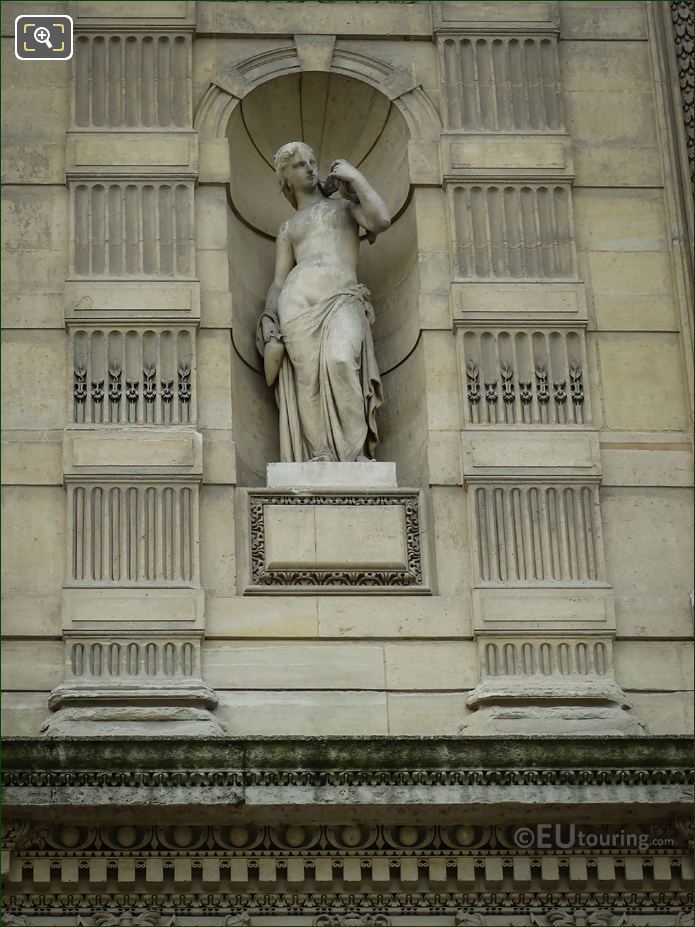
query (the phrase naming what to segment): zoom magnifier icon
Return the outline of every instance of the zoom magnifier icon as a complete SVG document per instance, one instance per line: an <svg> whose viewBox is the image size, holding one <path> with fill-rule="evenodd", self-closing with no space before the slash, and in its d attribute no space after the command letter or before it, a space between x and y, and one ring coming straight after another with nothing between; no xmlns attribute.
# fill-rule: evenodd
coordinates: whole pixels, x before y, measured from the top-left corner
<svg viewBox="0 0 695 927"><path fill-rule="evenodd" d="M53 48L52 44L50 40L50 32L46 27L40 26L34 30L34 40L38 43L45 44L49 48Z"/></svg>
<svg viewBox="0 0 695 927"><path fill-rule="evenodd" d="M71 17L63 14L49 15L22 14L15 18L15 56L24 61L57 61L71 59L73 52L73 21Z"/></svg>

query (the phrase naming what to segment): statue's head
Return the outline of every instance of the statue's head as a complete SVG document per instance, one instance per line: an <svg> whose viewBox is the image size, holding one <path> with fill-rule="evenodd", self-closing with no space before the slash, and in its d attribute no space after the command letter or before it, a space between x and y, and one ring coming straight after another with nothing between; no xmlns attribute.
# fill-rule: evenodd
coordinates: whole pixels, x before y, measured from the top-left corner
<svg viewBox="0 0 695 927"><path fill-rule="evenodd" d="M296 210L297 206L295 190L302 189L309 193L319 185L318 175L315 155L311 147L303 142L291 142L282 146L276 153L274 159L275 170L282 193Z"/></svg>

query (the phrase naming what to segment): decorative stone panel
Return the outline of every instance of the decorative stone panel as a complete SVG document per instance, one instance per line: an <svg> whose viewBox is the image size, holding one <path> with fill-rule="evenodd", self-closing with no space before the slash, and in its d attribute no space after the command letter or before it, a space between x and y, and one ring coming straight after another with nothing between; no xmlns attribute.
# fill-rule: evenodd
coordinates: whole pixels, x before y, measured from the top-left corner
<svg viewBox="0 0 695 927"><path fill-rule="evenodd" d="M488 677L507 676L544 677L557 676L606 676L612 674L612 648L610 639L536 639L502 637L489 640L480 647L481 674Z"/></svg>
<svg viewBox="0 0 695 927"><path fill-rule="evenodd" d="M173 32L109 32L80 34L75 42L75 61L74 124L79 127L118 128L140 127L145 128L190 127L192 120L191 91L192 61L192 35Z"/></svg>
<svg viewBox="0 0 695 927"><path fill-rule="evenodd" d="M436 35L465 33L475 35L479 34L486 35L493 30L498 34L556 34L559 30L557 3L552 0L533 0L533 2L505 2L491 5L484 3L462 3L457 0L435 0L431 3L432 13L432 24Z"/></svg>
<svg viewBox="0 0 695 927"><path fill-rule="evenodd" d="M576 274L570 189L569 184L527 183L507 184L473 183L450 183L447 188L451 212L456 279L477 278L551 279L574 278Z"/></svg>
<svg viewBox="0 0 695 927"><path fill-rule="evenodd" d="M136 180L132 182L110 181L104 178L71 183L72 212L74 229L71 268L76 277L119 279L157 277L192 279L194 275L194 236L193 185L191 181L165 179Z"/></svg>
<svg viewBox="0 0 695 927"><path fill-rule="evenodd" d="M507 35L456 35L446 34L439 39L440 58L443 63L443 89L446 101L446 120L448 128L471 132L562 129L562 115L556 35L521 34Z"/></svg>
<svg viewBox="0 0 695 927"><path fill-rule="evenodd" d="M82 326L70 325L70 367L74 373L70 417L74 424L192 424L196 421L195 358L196 327L192 326L139 325L125 326L91 324Z"/></svg>
<svg viewBox="0 0 695 927"><path fill-rule="evenodd" d="M197 585L199 581L198 536L198 483L165 482L147 483L114 482L103 480L97 484L69 482L68 487L68 526L69 552L68 585L115 585L119 586L150 585Z"/></svg>
<svg viewBox="0 0 695 927"><path fill-rule="evenodd" d="M591 405L588 393L587 360L584 328L559 326L536 328L510 326L506 328L458 328L462 351L461 369L465 374L464 422L472 424L583 425L591 423Z"/></svg>
<svg viewBox="0 0 695 927"><path fill-rule="evenodd" d="M557 484L552 485L534 484L470 485L475 566L480 582L506 584L578 583L605 582L605 575L598 504L597 485Z"/></svg>
<svg viewBox="0 0 695 927"><path fill-rule="evenodd" d="M66 642L66 679L83 680L107 679L112 682L123 682L133 685L144 679L165 678L186 678L200 675L200 640L196 638L184 639L177 637L166 638L120 637L109 640L101 636L97 638L70 634Z"/></svg>
<svg viewBox="0 0 695 927"><path fill-rule="evenodd" d="M202 435L196 431L196 340L201 288L195 276L194 187L198 169L198 146L192 123L192 49L196 5L187 3L153 4L146 1L127 9L114 3L84 2L77 11L70 129L66 135L66 174L70 200L69 261L64 293L70 375L62 459L67 499L67 552L62 614L67 679L50 694L52 715L43 728L52 737L82 732L131 734L136 731L219 734L220 727L210 714L217 700L199 677L204 604L199 565L199 488L202 475Z"/></svg>
<svg viewBox="0 0 695 927"><path fill-rule="evenodd" d="M428 592L420 493L402 490L385 493L366 491L359 493L294 493L255 490L248 492L249 532L248 540L249 580L244 592L321 592L332 594L350 592Z"/></svg>

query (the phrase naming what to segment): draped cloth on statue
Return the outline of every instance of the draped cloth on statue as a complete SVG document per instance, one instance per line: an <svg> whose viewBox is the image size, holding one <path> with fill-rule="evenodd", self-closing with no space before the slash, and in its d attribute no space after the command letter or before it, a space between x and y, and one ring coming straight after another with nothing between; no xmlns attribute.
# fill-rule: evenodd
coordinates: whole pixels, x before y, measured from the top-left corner
<svg viewBox="0 0 695 927"><path fill-rule="evenodd" d="M381 382L376 361L371 331L374 314L369 290L360 283L337 291L281 326L286 352L276 384L276 397L280 412L280 448L282 462L300 462L309 460L354 461L361 455L372 458L378 440L376 411L383 401Z"/></svg>

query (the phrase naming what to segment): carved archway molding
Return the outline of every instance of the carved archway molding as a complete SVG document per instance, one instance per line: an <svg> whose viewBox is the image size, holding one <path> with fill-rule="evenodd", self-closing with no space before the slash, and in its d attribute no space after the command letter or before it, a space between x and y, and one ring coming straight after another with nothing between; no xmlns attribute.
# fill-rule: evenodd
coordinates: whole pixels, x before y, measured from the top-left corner
<svg viewBox="0 0 695 927"><path fill-rule="evenodd" d="M440 185L441 179L438 148L442 127L439 115L432 101L412 73L369 56L345 48L335 48L335 36L296 36L293 45L268 50L248 58L213 75L207 88L197 103L193 126L198 133L201 148L200 181L227 181L228 167L219 144L226 146L227 126L232 113L241 100L257 87L279 77L310 71L330 72L365 82L386 96L403 115L410 134L409 153L412 183Z"/></svg>

